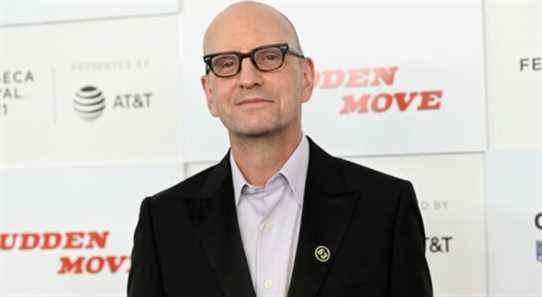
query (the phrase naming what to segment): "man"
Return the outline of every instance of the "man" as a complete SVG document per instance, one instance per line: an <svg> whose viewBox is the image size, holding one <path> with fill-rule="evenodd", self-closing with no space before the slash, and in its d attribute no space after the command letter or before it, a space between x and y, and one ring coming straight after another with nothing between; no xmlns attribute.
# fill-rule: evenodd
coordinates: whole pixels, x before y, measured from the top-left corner
<svg viewBox="0 0 542 297"><path fill-rule="evenodd" d="M143 201L135 234L131 268L128 284L128 297L140 296L315 297L367 296L412 297L432 296L432 287L425 256L425 238L422 220L411 183L331 156L301 132L301 104L310 100L314 83L314 66L311 59L304 57L294 27L286 17L270 6L253 2L241 2L228 7L213 20L204 37L204 58L206 73L201 80L211 114L220 119L228 131L231 148L220 163L170 188Z"/></svg>

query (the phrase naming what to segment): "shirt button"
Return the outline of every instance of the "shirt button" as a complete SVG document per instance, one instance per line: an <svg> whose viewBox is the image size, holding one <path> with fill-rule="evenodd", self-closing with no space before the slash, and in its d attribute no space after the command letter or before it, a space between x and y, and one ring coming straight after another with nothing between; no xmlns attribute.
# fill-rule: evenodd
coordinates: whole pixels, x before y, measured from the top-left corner
<svg viewBox="0 0 542 297"><path fill-rule="evenodd" d="M272 280L265 280L264 283L264 287L268 289L270 289L272 286Z"/></svg>
<svg viewBox="0 0 542 297"><path fill-rule="evenodd" d="M269 223L268 222L264 223L264 227L263 225L265 231L270 231L272 227L272 223Z"/></svg>

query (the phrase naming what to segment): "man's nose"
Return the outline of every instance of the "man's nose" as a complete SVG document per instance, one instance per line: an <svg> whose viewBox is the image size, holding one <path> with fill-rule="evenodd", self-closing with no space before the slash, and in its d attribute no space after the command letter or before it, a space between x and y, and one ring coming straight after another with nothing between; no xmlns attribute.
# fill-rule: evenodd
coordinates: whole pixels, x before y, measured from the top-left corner
<svg viewBox="0 0 542 297"><path fill-rule="evenodd" d="M256 86L260 86L262 84L262 80L261 73L255 66L249 58L245 58L242 62L241 69L239 76L239 86L242 88L250 89Z"/></svg>

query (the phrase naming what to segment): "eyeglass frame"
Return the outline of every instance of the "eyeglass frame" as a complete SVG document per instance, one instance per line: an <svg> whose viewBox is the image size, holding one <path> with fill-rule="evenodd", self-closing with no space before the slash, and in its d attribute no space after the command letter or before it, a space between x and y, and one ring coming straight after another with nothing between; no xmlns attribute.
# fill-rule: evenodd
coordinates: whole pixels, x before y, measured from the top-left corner
<svg viewBox="0 0 542 297"><path fill-rule="evenodd" d="M296 57L305 59L306 57L302 54L292 50L288 43L279 43L275 44L272 44L260 46L253 49L246 53L243 53L235 51L221 52L212 54L208 54L203 56L203 60L206 65L205 73L206 75L212 72L216 76L222 78L227 78L232 77L240 73L241 71L243 59L250 58L252 63L255 68L262 72L270 72L281 68L284 64L285 58L288 53ZM264 70L259 67L255 61L255 53L259 50L276 47L281 51L282 57L281 55L282 60L279 66L275 68L267 70ZM239 60L239 64L237 70L234 74L225 76L216 74L211 64L213 58L221 55L235 55Z"/></svg>

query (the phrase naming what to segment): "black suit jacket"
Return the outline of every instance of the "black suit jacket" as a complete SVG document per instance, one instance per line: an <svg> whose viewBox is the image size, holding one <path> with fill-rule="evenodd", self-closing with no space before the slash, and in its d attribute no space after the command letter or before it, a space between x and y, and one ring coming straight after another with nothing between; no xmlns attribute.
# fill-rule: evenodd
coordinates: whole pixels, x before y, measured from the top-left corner
<svg viewBox="0 0 542 297"><path fill-rule="evenodd" d="M408 182L329 155L310 140L309 161L299 239L288 297L401 297L427 297L433 295L430 276L425 257L425 242L424 227L412 185ZM164 191L144 200L141 205L139 220L135 231L131 267L128 283L128 297L174 296L179 297L255 297L238 225L229 160L227 154L220 163ZM326 263L315 259L315 248L321 245L328 247L332 255Z"/></svg>

